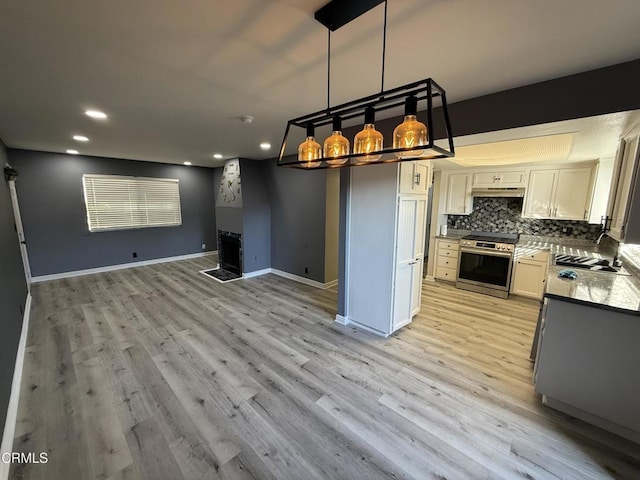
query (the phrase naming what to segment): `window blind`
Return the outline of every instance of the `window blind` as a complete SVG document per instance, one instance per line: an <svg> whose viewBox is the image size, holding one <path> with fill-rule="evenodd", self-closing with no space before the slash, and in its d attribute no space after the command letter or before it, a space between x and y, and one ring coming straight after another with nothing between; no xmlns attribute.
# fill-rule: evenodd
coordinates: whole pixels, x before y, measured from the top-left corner
<svg viewBox="0 0 640 480"><path fill-rule="evenodd" d="M89 231L94 231L177 225L182 224L178 179L167 179L84 174L83 179L84 193Z"/></svg>

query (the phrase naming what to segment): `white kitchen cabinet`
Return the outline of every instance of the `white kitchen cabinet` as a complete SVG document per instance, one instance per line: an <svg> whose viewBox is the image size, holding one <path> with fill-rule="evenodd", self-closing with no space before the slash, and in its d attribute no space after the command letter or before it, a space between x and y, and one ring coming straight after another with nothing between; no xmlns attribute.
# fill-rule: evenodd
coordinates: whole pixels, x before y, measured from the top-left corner
<svg viewBox="0 0 640 480"><path fill-rule="evenodd" d="M473 180L472 184L473 188L511 187L525 187L527 182L527 172L524 170L517 170L519 171L485 172L477 172L473 174Z"/></svg>
<svg viewBox="0 0 640 480"><path fill-rule="evenodd" d="M420 308L422 273L424 258L425 229L427 202L426 190L420 193L400 194L402 182L402 163L352 169L350 175L346 257L346 310L343 323L357 326L380 335L386 336L410 322Z"/></svg>
<svg viewBox="0 0 640 480"><path fill-rule="evenodd" d="M522 248L517 248L515 253L511 289L512 294L538 299L542 299L544 292L549 262L549 252Z"/></svg>
<svg viewBox="0 0 640 480"><path fill-rule="evenodd" d="M436 245L436 253L435 278L450 281L456 281L457 277L459 246L459 241L446 239L438 239Z"/></svg>
<svg viewBox="0 0 640 480"><path fill-rule="evenodd" d="M529 179L522 216L526 218L541 218L565 220L588 220L595 177L595 165L591 164L586 166L543 170L531 170Z"/></svg>
<svg viewBox="0 0 640 480"><path fill-rule="evenodd" d="M400 169L399 192L402 194L426 194L431 182L431 172L430 161L407 161L399 163Z"/></svg>
<svg viewBox="0 0 640 480"><path fill-rule="evenodd" d="M553 200L558 172L557 170L535 170L530 172L529 179L522 216L528 218L551 218L553 206Z"/></svg>
<svg viewBox="0 0 640 480"><path fill-rule="evenodd" d="M563 168L559 170L555 196L553 218L564 220L587 220L589 217L589 211L594 178L594 167L582 167L580 168Z"/></svg>
<svg viewBox="0 0 640 480"><path fill-rule="evenodd" d="M445 214L466 215L472 213L473 201L471 194L471 187L472 173L448 173L444 175L445 195Z"/></svg>
<svg viewBox="0 0 640 480"><path fill-rule="evenodd" d="M640 148L638 135L621 140L619 148L618 162L616 166L612 180L609 214L611 221L609 235L621 242L633 244L640 243L640 209L637 205L640 194L640 183L638 179Z"/></svg>

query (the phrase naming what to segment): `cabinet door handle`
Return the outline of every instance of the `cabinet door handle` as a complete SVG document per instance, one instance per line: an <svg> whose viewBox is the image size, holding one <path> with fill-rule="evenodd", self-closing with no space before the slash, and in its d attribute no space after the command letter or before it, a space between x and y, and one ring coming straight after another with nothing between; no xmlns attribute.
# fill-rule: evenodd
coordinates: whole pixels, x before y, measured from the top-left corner
<svg viewBox="0 0 640 480"><path fill-rule="evenodd" d="M414 181L415 185L419 185L421 180L421 175L420 173L416 173L414 177Z"/></svg>

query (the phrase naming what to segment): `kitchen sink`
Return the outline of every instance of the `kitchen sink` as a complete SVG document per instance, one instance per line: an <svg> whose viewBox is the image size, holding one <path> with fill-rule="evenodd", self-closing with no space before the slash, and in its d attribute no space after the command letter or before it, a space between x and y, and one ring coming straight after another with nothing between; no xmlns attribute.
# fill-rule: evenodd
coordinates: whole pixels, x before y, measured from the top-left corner
<svg viewBox="0 0 640 480"><path fill-rule="evenodd" d="M591 271L608 272L613 272L618 273L622 268L612 266L608 260L600 258L576 256L570 255L555 255L555 265L581 269L586 269Z"/></svg>

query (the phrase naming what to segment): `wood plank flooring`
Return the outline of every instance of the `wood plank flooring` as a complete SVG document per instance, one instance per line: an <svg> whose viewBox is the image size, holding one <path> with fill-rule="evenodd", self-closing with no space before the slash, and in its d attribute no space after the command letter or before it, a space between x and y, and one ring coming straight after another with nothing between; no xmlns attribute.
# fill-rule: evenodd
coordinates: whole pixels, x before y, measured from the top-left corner
<svg viewBox="0 0 640 480"><path fill-rule="evenodd" d="M640 478L640 446L543 407L533 389L528 356L538 310L537 302L515 299L503 300L458 290L447 284L424 282L422 311L411 325L387 339L335 324L336 289L323 291L272 275L222 284L197 272L212 265L210 257L36 284L14 448L15 452L49 452L49 464L12 465L10 479L178 480L183 479L577 479Z"/></svg>

